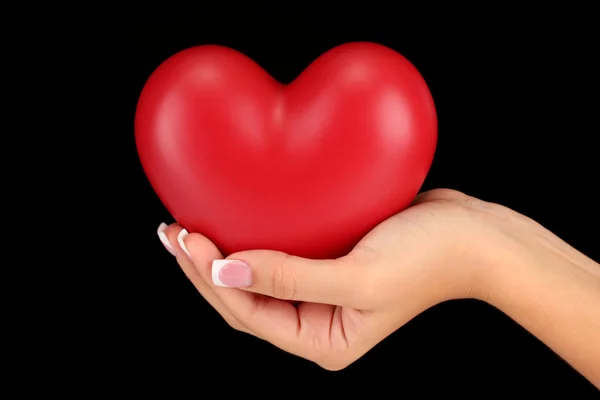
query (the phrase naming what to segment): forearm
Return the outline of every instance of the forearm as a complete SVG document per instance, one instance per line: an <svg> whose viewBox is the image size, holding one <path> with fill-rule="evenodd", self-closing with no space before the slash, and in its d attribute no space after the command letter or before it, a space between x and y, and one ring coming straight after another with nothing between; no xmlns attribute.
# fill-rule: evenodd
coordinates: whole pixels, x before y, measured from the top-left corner
<svg viewBox="0 0 600 400"><path fill-rule="evenodd" d="M511 254L491 269L486 279L488 286L485 297L488 302L501 310L547 345L595 385L600 388L600 281L598 264L571 248L553 247L538 240L524 243L512 241L504 254Z"/></svg>

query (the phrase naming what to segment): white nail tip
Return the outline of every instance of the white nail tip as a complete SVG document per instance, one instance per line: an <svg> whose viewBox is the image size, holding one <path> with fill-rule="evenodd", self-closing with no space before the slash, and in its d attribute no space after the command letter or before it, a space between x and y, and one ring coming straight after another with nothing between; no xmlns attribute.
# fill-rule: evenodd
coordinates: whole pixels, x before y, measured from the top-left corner
<svg viewBox="0 0 600 400"><path fill-rule="evenodd" d="M161 242L172 255L176 255L173 248L164 232L168 227L165 223L161 223L158 228L157 231L158 236Z"/></svg>
<svg viewBox="0 0 600 400"><path fill-rule="evenodd" d="M187 256L191 258L191 255L187 249L187 248L184 242L184 238L189 234L187 230L186 229L182 229L178 235L177 238L178 243L181 248Z"/></svg>
<svg viewBox="0 0 600 400"><path fill-rule="evenodd" d="M228 287L230 286L224 284L219 278L219 274L222 268L226 265L232 261L229 260L214 260L212 263L212 278L213 282L216 286L223 287Z"/></svg>

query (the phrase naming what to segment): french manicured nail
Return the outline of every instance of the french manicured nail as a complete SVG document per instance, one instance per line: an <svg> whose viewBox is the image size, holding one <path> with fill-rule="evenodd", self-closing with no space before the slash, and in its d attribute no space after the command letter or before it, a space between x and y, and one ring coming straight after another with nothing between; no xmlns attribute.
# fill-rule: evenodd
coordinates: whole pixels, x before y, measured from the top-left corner
<svg viewBox="0 0 600 400"><path fill-rule="evenodd" d="M167 237L165 233L165 231L168 227L165 223L161 223L158 228L157 233L160 240L164 246L171 254L175 256L175 252Z"/></svg>
<svg viewBox="0 0 600 400"><path fill-rule="evenodd" d="M181 248L187 256L191 258L191 255L188 250L184 242L185 237L188 235L188 231L186 229L182 229L178 235L177 238L178 243Z"/></svg>
<svg viewBox="0 0 600 400"><path fill-rule="evenodd" d="M212 278L214 285L222 287L233 287L238 288L251 286L252 282L252 273L251 268L246 262L235 260L214 260L212 264Z"/></svg>

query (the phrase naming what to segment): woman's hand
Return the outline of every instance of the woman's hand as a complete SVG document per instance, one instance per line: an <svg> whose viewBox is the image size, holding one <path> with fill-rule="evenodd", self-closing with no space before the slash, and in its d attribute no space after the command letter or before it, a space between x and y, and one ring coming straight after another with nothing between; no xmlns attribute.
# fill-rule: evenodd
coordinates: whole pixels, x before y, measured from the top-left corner
<svg viewBox="0 0 600 400"><path fill-rule="evenodd" d="M225 260L213 244L200 234L189 234L177 225L159 227L159 236L205 299L236 329L255 335L289 352L313 361L327 369L338 370L351 364L387 336L423 311L445 300L461 298L475 298L486 301L503 311L540 339L600 388L600 348L597 344L600 333L600 267L595 262L571 247L536 222L503 206L485 202L452 190L434 190L419 195L412 206L377 226L347 256L334 260L309 260L271 251L257 250L232 254Z"/></svg>
<svg viewBox="0 0 600 400"><path fill-rule="evenodd" d="M335 260L308 260L276 252L259 250L236 253L221 261L222 256L211 242L199 234L188 234L177 225L172 225L161 234L164 243L176 253L179 264L202 295L223 317L234 328L257 336L289 352L313 361L327 369L336 370L344 368L360 357L387 336L421 312L444 300L475 295L478 279L475 266L486 261L481 257L483 224L470 210L475 204L484 203L454 191L436 190L419 195L413 206L379 225L362 240L349 255Z"/></svg>

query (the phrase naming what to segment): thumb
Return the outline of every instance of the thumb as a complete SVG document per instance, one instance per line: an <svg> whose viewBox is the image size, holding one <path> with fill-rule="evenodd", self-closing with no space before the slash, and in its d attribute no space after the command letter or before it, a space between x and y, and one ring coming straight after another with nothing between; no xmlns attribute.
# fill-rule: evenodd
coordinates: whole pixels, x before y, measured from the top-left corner
<svg viewBox="0 0 600 400"><path fill-rule="evenodd" d="M280 299L337 305L349 306L360 285L359 269L353 264L344 259L328 260L314 260L292 256L281 252L261 250L255 250L232 254L224 260L214 260L212 266L212 278L215 285L225 287L234 287Z"/></svg>

